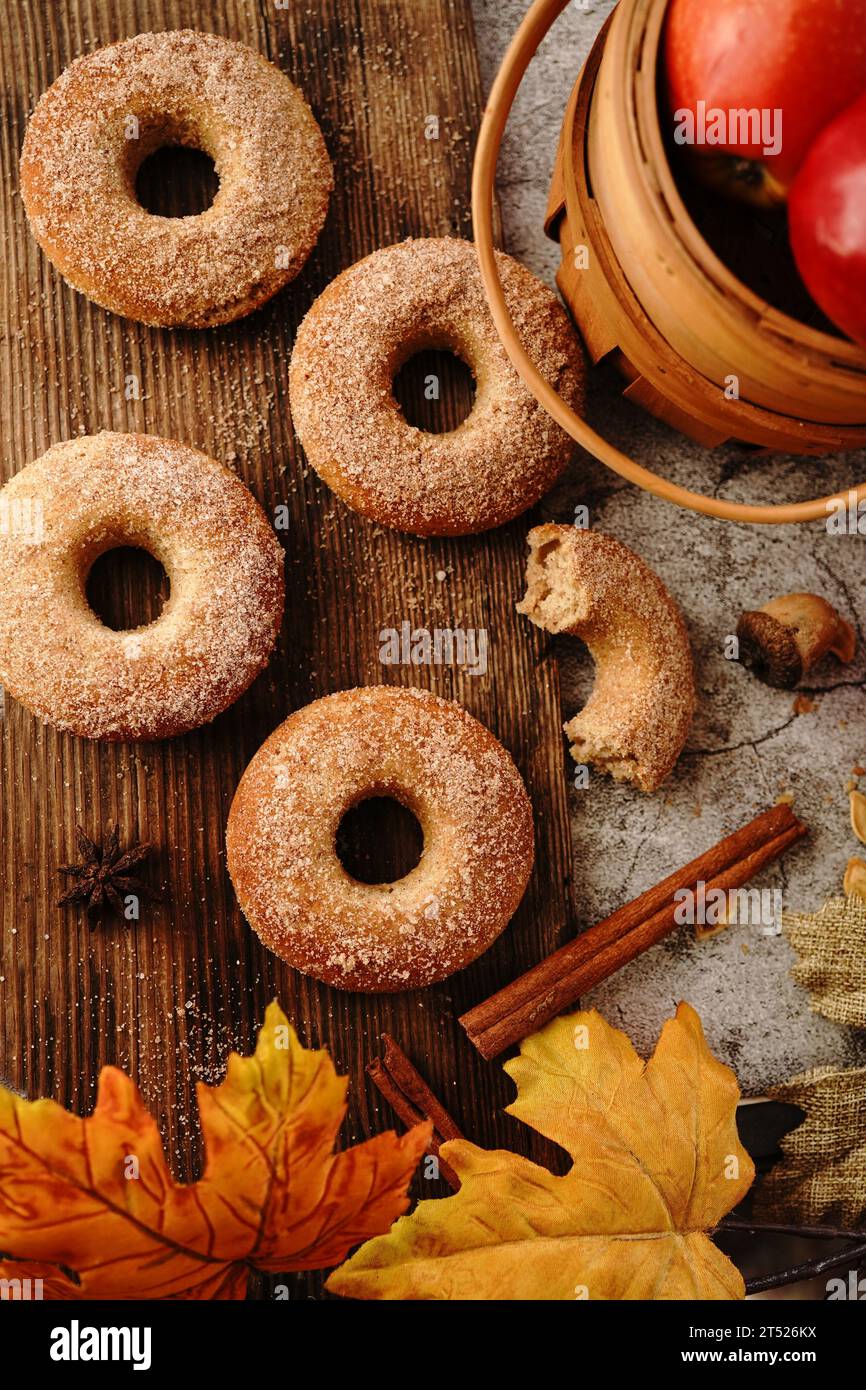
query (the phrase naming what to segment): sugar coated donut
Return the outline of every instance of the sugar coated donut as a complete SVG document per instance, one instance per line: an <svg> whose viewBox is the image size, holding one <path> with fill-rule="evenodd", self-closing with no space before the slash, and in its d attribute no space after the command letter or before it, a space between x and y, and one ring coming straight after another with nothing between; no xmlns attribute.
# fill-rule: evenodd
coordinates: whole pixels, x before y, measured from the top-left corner
<svg viewBox="0 0 866 1390"><path fill-rule="evenodd" d="M583 639L597 664L593 691L583 710L564 727L576 762L593 762L619 781L633 782L644 792L653 792L673 769L686 739L696 704L691 648L680 610L657 575L630 549L607 534L549 523L529 532L530 556L527 571L527 593L517 608L539 627L554 633L571 633Z"/></svg>
<svg viewBox="0 0 866 1390"><path fill-rule="evenodd" d="M284 593L282 550L257 501L233 473L199 451L172 440L107 432L58 444L15 476L0 493L0 683L42 720L84 737L106 739L155 739L177 734L210 721L240 696L267 662L280 626ZM123 546L143 547L163 564L171 584L170 597L156 622L130 631L114 631L103 624L88 605L85 587L91 566L102 553Z"/></svg>
<svg viewBox="0 0 866 1390"><path fill-rule="evenodd" d="M263 745L243 775L230 811L227 834L229 871L243 912L266 945L293 966L336 987L367 992L395 991L428 985L468 965L500 935L521 901L533 865L533 825L530 803L515 764L493 735L458 705L417 689L370 687L330 695L294 713ZM419 864L396 883L370 885L351 878L335 852L337 830L346 811L374 795L397 799L414 813L422 828L425 843Z"/></svg>
<svg viewBox="0 0 866 1390"><path fill-rule="evenodd" d="M298 332L290 370L290 398L294 424L311 465L346 504L381 524L418 535L463 535L499 526L523 512L551 487L572 455L573 444L524 387L500 343L486 301L473 245L460 239L413 239L374 253L341 274L315 302ZM498 264L510 310L524 345L548 381L576 408L582 402L583 354L566 313L553 293L520 264L500 253ZM424 349L452 350L473 370L477 399L467 419L454 431L436 435L409 425L393 394L393 379L405 362Z"/></svg>
<svg viewBox="0 0 866 1390"><path fill-rule="evenodd" d="M185 30L142 34L76 59L41 98L28 124L21 157L21 190L33 233L48 257L74 287L111 311L152 325L202 327L228 322L253 311L296 275L316 242L326 214L333 176L321 131L301 93L281 71L253 50L216 35ZM136 174L147 155L168 144L199 148L213 158L220 188L211 207L199 215L175 218L150 215L136 200Z"/></svg>

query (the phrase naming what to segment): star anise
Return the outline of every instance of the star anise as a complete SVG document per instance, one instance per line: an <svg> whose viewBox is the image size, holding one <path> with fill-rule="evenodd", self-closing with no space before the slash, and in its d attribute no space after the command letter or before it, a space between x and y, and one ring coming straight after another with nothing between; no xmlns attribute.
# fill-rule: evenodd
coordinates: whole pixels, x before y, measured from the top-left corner
<svg viewBox="0 0 866 1390"><path fill-rule="evenodd" d="M58 906L80 903L85 905L88 915L99 915L108 910L112 910L122 917L127 917L124 896L133 895L140 899L160 900L161 893L145 884L136 871L153 849L150 843L137 844L124 852L120 851L119 828L116 823L108 832L103 843L92 840L79 825L75 828L81 863L59 866L59 872L73 877L75 883L58 901Z"/></svg>

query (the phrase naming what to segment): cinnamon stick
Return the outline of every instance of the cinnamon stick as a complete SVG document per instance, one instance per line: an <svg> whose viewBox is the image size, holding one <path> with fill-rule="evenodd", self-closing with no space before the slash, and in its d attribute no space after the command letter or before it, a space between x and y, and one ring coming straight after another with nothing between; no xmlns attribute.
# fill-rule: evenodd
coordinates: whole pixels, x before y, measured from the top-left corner
<svg viewBox="0 0 866 1390"><path fill-rule="evenodd" d="M455 1172L439 1154L441 1144L464 1136L456 1123L391 1036L383 1033L384 1055L370 1062L366 1070L380 1092L407 1126L413 1126L426 1120L434 1124L430 1150L438 1158L440 1174L455 1191L461 1184Z"/></svg>
<svg viewBox="0 0 866 1390"><path fill-rule="evenodd" d="M670 933L676 927L677 892L685 888L695 890L702 880L708 889L737 890L807 833L807 827L795 817L789 805L779 805L767 811L559 950L487 1000L463 1015L459 1021L484 1058L491 1059L541 1026L588 991Z"/></svg>

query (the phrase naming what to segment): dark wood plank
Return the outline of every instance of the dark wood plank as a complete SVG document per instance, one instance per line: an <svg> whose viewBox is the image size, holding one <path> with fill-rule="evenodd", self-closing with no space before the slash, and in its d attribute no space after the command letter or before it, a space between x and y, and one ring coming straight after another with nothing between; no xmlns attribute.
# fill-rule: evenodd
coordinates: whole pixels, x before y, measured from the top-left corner
<svg viewBox="0 0 866 1390"><path fill-rule="evenodd" d="M278 997L307 1044L326 1044L353 1084L346 1140L362 1138L394 1122L363 1074L383 1029L401 1042L470 1138L550 1157L544 1145L500 1113L512 1090L498 1065L484 1065L454 1022L459 1013L539 959L569 934L567 806L557 673L552 655L513 609L521 590L527 520L477 540L423 542L381 531L348 511L308 471L293 438L287 403L287 369L296 326L323 285L360 255L411 234L468 234L471 152L480 110L480 86L468 0L293 0L288 9L250 0L34 0L0 9L3 287L0 393L4 424L3 476L11 475L60 439L105 428L145 431L185 439L235 467L268 511L288 505L286 621L274 662L249 693L212 726L163 745L97 745L60 735L8 701L0 739L1 1075L12 1086L86 1110L100 1066L111 1061L131 1071L158 1117L178 1176L192 1176L200 1163L193 1084L221 1076L229 1048L249 1050L268 999ZM511 928L479 963L436 988L399 997L364 998L333 992L289 969L264 949L240 917L225 869L223 825L239 774L265 737L290 711L331 690L389 680L424 684L461 701L503 739L526 776L538 820L538 861L530 893ZM41 92L78 53L144 30L183 26L216 30L266 52L302 86L318 116L337 167L337 189L324 236L301 277L265 309L239 325L205 333L159 332L107 315L64 285L28 234L17 188L17 157L28 113ZM92 931L73 913L57 911L57 865L72 857L76 821L94 831L116 818L125 840L154 840L170 899L132 930L115 925ZM379 630L409 618L415 625L487 627L491 664L486 678L441 668L405 670L379 666ZM122 618L144 577L133 564L102 579L101 598ZM424 139L425 117L440 116L441 140ZM318 1292L318 1276L296 1277L298 1295ZM141 400L125 399L127 375L140 378ZM443 409L466 409L456 385Z"/></svg>

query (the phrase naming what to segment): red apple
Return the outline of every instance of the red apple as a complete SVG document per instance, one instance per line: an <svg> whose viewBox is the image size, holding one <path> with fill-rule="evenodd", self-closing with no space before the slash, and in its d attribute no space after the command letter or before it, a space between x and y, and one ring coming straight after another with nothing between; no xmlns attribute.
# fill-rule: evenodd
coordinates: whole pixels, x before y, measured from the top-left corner
<svg viewBox="0 0 866 1390"><path fill-rule="evenodd" d="M816 135L866 89L866 0L670 0L664 39L667 99L674 118L680 113L677 141L689 145L687 124L694 119L698 134L707 133L706 120L701 125L701 102L704 112L759 112L767 124L757 139L757 128L738 129L734 120L719 124L713 132L727 137L710 144L697 142L692 164L713 183L738 196L762 203L781 202ZM770 131L781 111L781 131Z"/></svg>
<svg viewBox="0 0 866 1390"><path fill-rule="evenodd" d="M833 322L856 341L866 347L866 93L822 131L811 148L793 184L788 202L791 242L800 273L814 299Z"/></svg>

